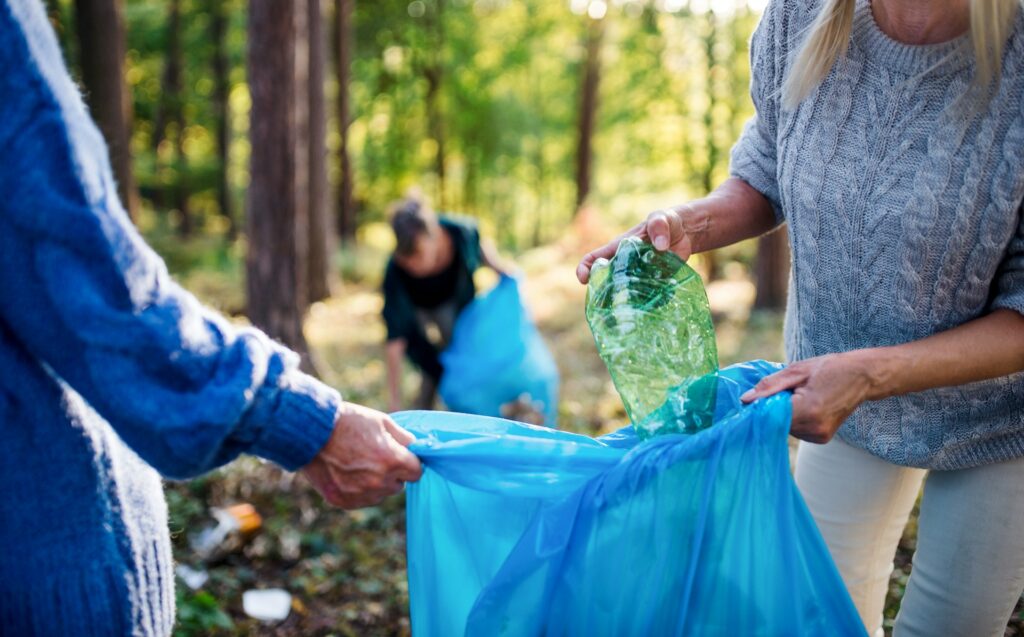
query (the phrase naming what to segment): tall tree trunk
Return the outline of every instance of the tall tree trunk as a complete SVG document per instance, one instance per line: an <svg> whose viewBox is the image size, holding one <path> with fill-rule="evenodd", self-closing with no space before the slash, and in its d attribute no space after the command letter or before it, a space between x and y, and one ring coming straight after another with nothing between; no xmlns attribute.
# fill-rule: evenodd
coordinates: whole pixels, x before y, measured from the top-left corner
<svg viewBox="0 0 1024 637"><path fill-rule="evenodd" d="M182 77L183 57L181 41L181 0L170 0L168 11L166 56L160 94L154 119L154 133L151 142L153 150L157 154L158 172L162 172L160 165L159 149L166 136L168 124L174 124L173 146L174 150L173 170L174 182L169 188L162 183L158 190L158 207L172 206L180 214L179 232L184 236L189 236L194 228L188 204L187 163L184 153L184 125Z"/></svg>
<svg viewBox="0 0 1024 637"><path fill-rule="evenodd" d="M354 241L357 228L357 219L354 192L353 167L349 151L350 113L350 92L349 88L353 55L354 38L353 15L355 0L336 0L335 7L336 13L335 34L336 71L338 85L337 108L337 117L340 136L339 158L340 178L338 193L338 232L343 242L347 243Z"/></svg>
<svg viewBox="0 0 1024 637"><path fill-rule="evenodd" d="M788 284L790 261L790 256L787 232L784 227L762 237L758 241L756 268L756 294L754 304L755 309L767 309L780 310L785 307Z"/></svg>
<svg viewBox="0 0 1024 637"><path fill-rule="evenodd" d="M427 52L429 60L424 70L427 83L426 101L429 135L435 142L436 147L435 160L435 173L437 177L437 191L435 203L438 209L444 210L446 203L446 193L445 136L441 98L443 75L444 28L443 17L443 0L434 0L435 10L432 14L429 10L425 22L430 30L433 41L432 50Z"/></svg>
<svg viewBox="0 0 1024 637"><path fill-rule="evenodd" d="M132 115L131 99L124 81L125 36L120 0L75 0L76 24L81 53L80 61L87 102L92 115L108 145L114 175L117 180L119 197L130 217L135 219L138 208L138 196L131 167L130 134Z"/></svg>
<svg viewBox="0 0 1024 637"><path fill-rule="evenodd" d="M302 328L303 313L308 304L307 283L308 218L308 50L306 40L307 6L295 0L249 2L249 30L248 71L252 105L250 118L251 158L247 210L249 249L247 257L247 306L250 319L270 335L302 354L304 369L312 369Z"/></svg>
<svg viewBox="0 0 1024 637"><path fill-rule="evenodd" d="M331 262L334 245L334 230L328 214L327 199L326 136L326 120L324 86L325 48L321 0L306 0L307 8L308 42L308 133L309 206L308 301L313 302L330 297L332 267Z"/></svg>
<svg viewBox="0 0 1024 637"><path fill-rule="evenodd" d="M172 110L171 117L175 127L174 147L175 151L175 182L173 190L173 204L181 216L179 229L180 235L189 236L193 231L193 221L188 202L188 174L187 159L184 152L185 124L184 113L184 99L182 75L183 67L183 56L181 38L181 0L171 0L170 9L168 59L168 87L171 97Z"/></svg>
<svg viewBox="0 0 1024 637"><path fill-rule="evenodd" d="M210 16L210 35L213 46L211 65L214 83L213 95L214 124L217 147L217 196L220 213L227 221L228 238L233 241L237 236L237 223L235 218L228 171L230 139L230 110L229 101L230 83L226 44L227 17L223 0L208 0L207 9Z"/></svg>
<svg viewBox="0 0 1024 637"><path fill-rule="evenodd" d="M576 158L576 182L577 188L575 214L585 203L590 193L593 168L593 159L592 140L595 129L601 68L600 55L604 32L603 19L588 18L583 75L580 96L580 106L578 124L578 142Z"/></svg>
<svg viewBox="0 0 1024 637"><path fill-rule="evenodd" d="M705 93L708 99L708 103L703 116L704 132L706 143L707 163L702 176L702 186L705 194L710 193L714 186L714 175L720 157L721 151L715 138L716 133L715 126L714 114L718 100L715 81L715 69L718 63L715 54L718 35L718 28L714 12L709 8L706 13L707 29L704 40L705 54L706 58ZM719 265L716 252L712 250L702 254L707 266L707 281L718 278Z"/></svg>

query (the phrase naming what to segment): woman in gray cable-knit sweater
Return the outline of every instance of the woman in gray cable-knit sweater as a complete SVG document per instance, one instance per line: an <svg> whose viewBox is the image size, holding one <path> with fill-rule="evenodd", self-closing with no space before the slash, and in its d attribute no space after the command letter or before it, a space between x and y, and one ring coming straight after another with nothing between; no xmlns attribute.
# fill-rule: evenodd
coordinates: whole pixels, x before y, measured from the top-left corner
<svg viewBox="0 0 1024 637"><path fill-rule="evenodd" d="M801 439L795 479L830 548L870 634L881 634L882 611L896 546L926 475L912 574L895 625L895 635L1000 635L1024 586L1024 228L1024 16L1016 0L772 0L752 40L752 96L757 110L732 153L732 177L704 199L656 212L630 231L684 257L765 233L787 221L793 260L785 339L791 367L764 380L745 400L793 390L793 434ZM585 282L594 259L613 254L617 240L585 256L577 274Z"/></svg>

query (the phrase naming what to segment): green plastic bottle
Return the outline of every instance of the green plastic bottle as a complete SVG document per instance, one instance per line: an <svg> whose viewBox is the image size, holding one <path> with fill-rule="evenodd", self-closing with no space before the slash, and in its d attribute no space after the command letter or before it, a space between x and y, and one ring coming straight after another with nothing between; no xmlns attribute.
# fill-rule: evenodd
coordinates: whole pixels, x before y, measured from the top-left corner
<svg viewBox="0 0 1024 637"><path fill-rule="evenodd" d="M621 241L612 260L599 259L592 268L587 292L586 315L599 352L624 403L629 418L642 438L663 433L692 433L711 425L715 407L718 364L714 329L706 293L699 275L675 254L657 251L649 244L634 236Z"/></svg>

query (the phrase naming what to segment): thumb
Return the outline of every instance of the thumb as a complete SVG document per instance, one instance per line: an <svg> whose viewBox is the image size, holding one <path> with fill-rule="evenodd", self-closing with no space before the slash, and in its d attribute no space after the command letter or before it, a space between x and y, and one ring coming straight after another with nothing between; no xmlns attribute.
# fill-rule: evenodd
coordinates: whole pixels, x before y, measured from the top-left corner
<svg viewBox="0 0 1024 637"><path fill-rule="evenodd" d="M801 372L795 371L791 368L787 368L774 374L762 378L753 388L749 390L740 397L742 402L748 403L760 398L771 396L785 390L792 389L804 383L806 379L806 375Z"/></svg>
<svg viewBox="0 0 1024 637"><path fill-rule="evenodd" d="M390 434L392 438L404 447L407 447L415 441L415 436L411 433L394 422L390 417L386 417L383 421L384 429Z"/></svg>
<svg viewBox="0 0 1024 637"><path fill-rule="evenodd" d="M660 210L651 213L648 217L646 228L646 232L652 244L657 250L662 251L667 250L671 244L671 229L669 219L665 212Z"/></svg>

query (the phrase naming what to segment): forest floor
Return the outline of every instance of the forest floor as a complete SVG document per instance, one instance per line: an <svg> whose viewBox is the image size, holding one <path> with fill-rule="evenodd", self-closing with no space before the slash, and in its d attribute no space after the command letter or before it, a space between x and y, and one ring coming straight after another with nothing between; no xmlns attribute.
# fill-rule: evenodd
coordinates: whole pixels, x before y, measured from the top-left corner
<svg viewBox="0 0 1024 637"><path fill-rule="evenodd" d="M171 514L170 524L177 563L208 571L210 578L200 590L191 590L178 578L178 635L368 636L410 634L405 566L404 497L397 496L374 508L345 512L327 507L303 478L252 458L243 458L223 469L187 483L168 483L166 490ZM574 278L575 259L583 246L596 243L583 238L525 252L516 260L525 273L525 298L559 366L562 380L558 422L564 428L596 436L626 424L625 412L594 346L583 316L584 289ZM345 283L330 300L312 306L305 329L320 375L350 400L382 409L386 404L385 368L382 360L384 329L379 317L382 300L371 275L358 283ZM755 289L740 263L725 263L721 278L708 285L708 292L715 318L721 365L758 358L781 360L781 314L750 311ZM241 548L212 563L203 563L189 546L189 538L211 522L209 507L250 502L263 517L263 528ZM268 625L248 618L242 610L242 593L247 589L281 587L293 594L292 612L286 620ZM888 633L908 577L916 535L916 510L900 545L885 614ZM222 282L202 268L180 277L205 300L228 310L238 303L237 282ZM1019 605L1006 636L1024 635L1024 612ZM384 256L362 254L360 260L380 265ZM410 372L406 389L411 396L416 380Z"/></svg>

